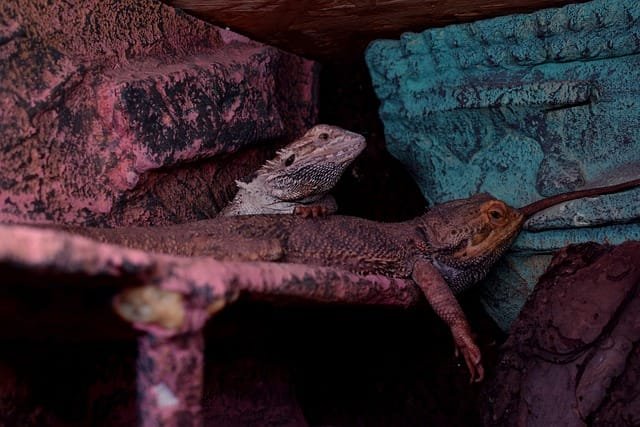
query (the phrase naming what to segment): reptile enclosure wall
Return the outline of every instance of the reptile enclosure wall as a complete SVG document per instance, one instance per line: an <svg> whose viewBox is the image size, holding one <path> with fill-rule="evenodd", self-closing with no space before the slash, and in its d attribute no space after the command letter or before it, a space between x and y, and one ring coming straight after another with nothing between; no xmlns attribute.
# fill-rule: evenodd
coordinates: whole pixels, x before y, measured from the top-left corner
<svg viewBox="0 0 640 427"><path fill-rule="evenodd" d="M367 136L368 147L354 166L354 174L347 174L337 187L336 193L342 213L380 220L401 220L420 214L425 209L423 196L395 159L385 152L383 129L377 113L378 103L372 88L364 60L364 49L373 40L383 38L398 38L402 33L515 13L522 13L579 2L574 1L550 0L484 1L448 0L324 1L288 1L266 0L227 2L223 0L164 0L170 5L181 8L197 17L302 56L316 60L321 63L319 103L319 121L343 126Z"/></svg>
<svg viewBox="0 0 640 427"><path fill-rule="evenodd" d="M479 426L478 387L469 385L465 365L452 357L453 347L447 330L424 305L414 309L307 306L240 301L220 314L206 329L204 400L217 403L202 407L206 425L367 425L404 425ZM369 41L427 28L571 3L557 0L478 1L460 0L319 1L167 0L167 5L180 8L201 19L320 63L318 122L339 125L367 136L368 147L337 186L336 195L342 213L380 220L401 220L420 214L426 206L419 189L397 161L387 154L375 98L364 62L363 52ZM0 363L0 425L131 425L145 415L136 412L136 335L104 305L115 292L104 274L89 280L77 272L52 274L45 268L28 274L18 265L3 270L4 280L26 286L2 289L0 296L2 356ZM464 308L479 337L487 367L491 367L501 335L471 295L467 295ZM23 38L19 25L0 20L0 41ZM54 102L95 76L87 64L85 82L68 77ZM250 149L233 158L242 169L265 158ZM47 50L35 59L63 69L69 65ZM286 57L281 60L294 70L309 70L294 58ZM143 178L153 183L167 180L164 169ZM284 108L298 126L310 117ZM12 14L10 6L23 3L10 1L0 7L3 19ZM82 122L75 127L65 122L65 133L82 132ZM86 213L85 223L103 225L100 219ZM134 194L141 206L149 203L144 194ZM102 16L90 23L99 33ZM118 40L105 37L104 44L118 44ZM268 124L260 123L257 128L271 130ZM163 64L150 64L148 73ZM53 43L63 38L48 34ZM47 21L38 24L46 34ZM190 178L188 167L179 173ZM136 102L142 91L128 99ZM288 135L271 135L276 141ZM19 328L11 322L20 316ZM36 215L47 210L39 205ZM51 286L66 282L66 288ZM71 152L80 147L64 147Z"/></svg>

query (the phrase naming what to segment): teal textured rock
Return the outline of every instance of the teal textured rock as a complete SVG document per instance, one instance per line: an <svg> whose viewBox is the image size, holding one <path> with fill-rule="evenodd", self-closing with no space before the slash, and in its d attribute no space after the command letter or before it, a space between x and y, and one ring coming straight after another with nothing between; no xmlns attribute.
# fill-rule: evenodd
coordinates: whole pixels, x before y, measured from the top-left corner
<svg viewBox="0 0 640 427"><path fill-rule="evenodd" d="M515 15L402 35L400 40L378 40L369 45L366 58L377 95L381 102L380 115L384 123L388 150L410 170L431 205L485 191L517 207L553 194L625 181L640 176L640 4L637 0L592 1L525 15ZM591 240L615 243L640 238L640 188L620 194L575 201L546 210L529 220L511 252L487 281L485 288L485 306L502 327L507 329L549 260L551 252L567 244Z"/></svg>

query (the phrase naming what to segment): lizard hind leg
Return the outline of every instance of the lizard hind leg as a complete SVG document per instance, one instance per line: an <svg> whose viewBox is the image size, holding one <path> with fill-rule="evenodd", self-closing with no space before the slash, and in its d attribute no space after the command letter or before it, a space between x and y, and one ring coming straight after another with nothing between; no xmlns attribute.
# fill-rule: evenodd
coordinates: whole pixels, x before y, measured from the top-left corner
<svg viewBox="0 0 640 427"><path fill-rule="evenodd" d="M412 277L421 289L429 303L437 314L450 328L456 348L456 354L461 353L470 372L470 382L480 382L484 376L484 369L481 362L481 353L474 340L470 328L463 311L452 291L438 270L428 260L418 260L413 269Z"/></svg>

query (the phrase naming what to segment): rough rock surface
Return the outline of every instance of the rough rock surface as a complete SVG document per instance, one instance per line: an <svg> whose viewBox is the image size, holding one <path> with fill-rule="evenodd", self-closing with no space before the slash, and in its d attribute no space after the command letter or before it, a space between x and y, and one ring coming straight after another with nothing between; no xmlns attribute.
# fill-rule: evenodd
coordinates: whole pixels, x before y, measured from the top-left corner
<svg viewBox="0 0 640 427"><path fill-rule="evenodd" d="M486 385L482 397L485 425L568 426L611 426L636 425L640 419L640 323L637 318L640 311L640 242L632 241L614 247L590 243L570 246L558 253L536 287L511 330L508 339L501 350L495 376Z"/></svg>
<svg viewBox="0 0 640 427"><path fill-rule="evenodd" d="M174 222L211 216L222 203L226 186L260 164L265 156L258 151L241 154L238 160L242 165L231 171L213 158L261 142L292 139L303 133L316 120L315 92L317 68L315 63L206 24L153 0L48 2L44 0L4 1L0 8L0 219L4 221L62 222L101 225ZM195 162L196 173L185 171L185 164Z"/></svg>
<svg viewBox="0 0 640 427"><path fill-rule="evenodd" d="M145 335L139 338L136 368L139 426L200 426L203 416L204 344L202 330L209 317L243 295L257 299L304 300L319 303L350 303L401 306L411 305L418 301L420 293L410 282L378 276L359 276L337 269L269 263L227 263L204 257L180 257L152 254L97 242L57 231L21 226L0 226L0 269L5 279L0 289L1 325L13 324L10 329L0 328L5 337L26 341L35 337L70 338L101 342L127 336L127 328L115 319L109 304L111 298L117 311ZM8 384L0 383L0 389L7 392L0 397L0 407L11 423L25 416L23 410L33 411L38 397L20 387L14 394L10 392L11 384L22 384L19 373L9 377ZM43 283L43 304L33 306L33 299L24 295L24 289L33 288L34 281ZM233 407L239 417L243 411L223 400L217 403L207 403L207 413L221 418L225 412L217 407ZM151 294L136 294L136 289L152 289ZM120 410L115 406L109 416L118 416ZM234 394L239 392L232 386L225 391ZM169 328L166 318L177 319ZM50 395L54 389L40 391ZM87 408L78 408L81 415ZM37 411L31 415L38 419Z"/></svg>
<svg viewBox="0 0 640 427"><path fill-rule="evenodd" d="M90 425L156 425L162 419L167 426L212 425L410 425L475 425L479 416L475 404L478 388L470 385L464 363L453 358L453 345L448 331L430 310L404 310L424 300L411 282L372 275L360 277L338 269L286 264L224 262L202 257L189 258L152 254L97 242L66 233L35 227L4 225L0 227L0 338L6 345L0 357L0 424L27 426ZM169 314L181 313L171 328L166 326L167 309L158 317L142 318L163 308L162 299L147 302L129 324L116 317L113 306L120 312L139 288L170 295ZM488 366L493 357L487 333L481 341ZM481 321L472 318L475 330L485 330Z"/></svg>
<svg viewBox="0 0 640 427"><path fill-rule="evenodd" d="M384 123L389 151L408 167L431 204L464 197L480 192L488 192L516 207L559 192L623 181L637 176L640 163L640 107L637 81L640 77L640 2L629 0L614 1L598 0L524 15L517 15L405 34L398 41L384 40L373 42L367 52L367 59L376 92L381 101L380 115ZM551 252L567 244L593 240L617 243L640 236L640 225L611 226L640 219L640 189L611 196L574 201L555 207L533 218L525 227L537 233L523 233L513 247L517 252L503 261L486 299L487 308L501 325L506 329L544 268ZM543 254L539 257L529 256L534 251Z"/></svg>

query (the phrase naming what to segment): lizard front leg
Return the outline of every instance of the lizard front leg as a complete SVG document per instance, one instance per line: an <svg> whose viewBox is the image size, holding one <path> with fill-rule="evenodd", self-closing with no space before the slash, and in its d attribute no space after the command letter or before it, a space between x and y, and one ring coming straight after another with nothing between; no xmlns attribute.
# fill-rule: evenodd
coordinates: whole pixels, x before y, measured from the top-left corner
<svg viewBox="0 0 640 427"><path fill-rule="evenodd" d="M326 216L335 213L337 210L337 204L334 198L330 195L325 195L320 199L316 201L312 202L308 204L301 204L295 207L292 214L298 215L304 218Z"/></svg>
<svg viewBox="0 0 640 427"><path fill-rule="evenodd" d="M324 206L320 205L302 205L294 207L293 214L297 215L303 218L313 218L325 216L329 215L330 211Z"/></svg>
<svg viewBox="0 0 640 427"><path fill-rule="evenodd" d="M414 264L412 275L413 280L418 284L430 304L438 316L444 320L451 330L457 351L462 353L471 376L471 382L480 382L484 376L484 371L481 361L481 354L471 335L471 330L462 309L450 288L438 270L428 260L420 259Z"/></svg>

